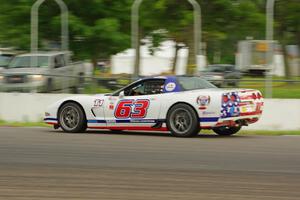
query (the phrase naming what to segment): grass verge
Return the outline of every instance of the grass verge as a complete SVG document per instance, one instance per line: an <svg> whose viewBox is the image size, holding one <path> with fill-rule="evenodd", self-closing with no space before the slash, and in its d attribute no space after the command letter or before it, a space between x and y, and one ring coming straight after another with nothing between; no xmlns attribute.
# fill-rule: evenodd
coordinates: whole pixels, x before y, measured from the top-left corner
<svg viewBox="0 0 300 200"><path fill-rule="evenodd" d="M275 136L292 135L299 135L300 137L300 130L287 131L273 130L275 131L258 130L242 130L237 134L240 135L253 135L270 136ZM204 130L200 132L203 134L216 134L213 131L209 130Z"/></svg>
<svg viewBox="0 0 300 200"><path fill-rule="evenodd" d="M272 86L273 98L293 99L300 99L300 83L298 82L291 83L277 82L273 82ZM249 80L247 81L243 81L243 78L242 80L239 87L242 88L247 88L260 90L263 94L264 96L265 94L265 82L257 82L254 80L264 80L261 78L257 78L245 77L244 79ZM274 77L273 80L276 80L285 79L283 78ZM293 80L298 81L300 80L299 78L293 78ZM250 80L253 79L253 81Z"/></svg>

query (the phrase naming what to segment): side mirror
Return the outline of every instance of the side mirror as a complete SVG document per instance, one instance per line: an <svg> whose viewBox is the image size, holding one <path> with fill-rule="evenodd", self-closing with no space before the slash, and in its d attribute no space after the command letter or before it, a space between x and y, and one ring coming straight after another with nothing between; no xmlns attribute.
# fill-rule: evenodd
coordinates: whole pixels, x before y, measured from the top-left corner
<svg viewBox="0 0 300 200"><path fill-rule="evenodd" d="M124 91L121 91L119 94L119 98L122 99L126 96L125 95Z"/></svg>

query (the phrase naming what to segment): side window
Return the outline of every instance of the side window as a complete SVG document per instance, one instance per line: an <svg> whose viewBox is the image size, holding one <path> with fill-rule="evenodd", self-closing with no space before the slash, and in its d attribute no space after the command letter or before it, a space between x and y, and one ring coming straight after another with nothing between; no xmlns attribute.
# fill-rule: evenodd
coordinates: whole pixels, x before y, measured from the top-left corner
<svg viewBox="0 0 300 200"><path fill-rule="evenodd" d="M125 96L139 96L148 95L161 94L163 91L165 80L163 79L154 79L152 80L147 80L140 82L133 86L129 88L125 89L124 94L125 92Z"/></svg>
<svg viewBox="0 0 300 200"><path fill-rule="evenodd" d="M58 55L60 56L55 56L54 61L54 67L56 68L60 68L65 66L64 59L62 55Z"/></svg>

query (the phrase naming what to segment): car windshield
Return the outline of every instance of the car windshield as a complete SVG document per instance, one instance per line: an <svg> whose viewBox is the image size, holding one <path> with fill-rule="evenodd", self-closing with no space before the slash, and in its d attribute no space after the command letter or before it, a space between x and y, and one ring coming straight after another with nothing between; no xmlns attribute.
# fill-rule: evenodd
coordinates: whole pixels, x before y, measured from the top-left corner
<svg viewBox="0 0 300 200"><path fill-rule="evenodd" d="M12 61L9 65L9 68L43 68L48 67L48 56L38 56L34 57L30 56L24 56L20 57L17 57L14 59ZM32 66L31 63L31 59L32 61Z"/></svg>
<svg viewBox="0 0 300 200"><path fill-rule="evenodd" d="M8 65L11 60L13 56L11 55L0 55L0 67L4 67L8 66Z"/></svg>
<svg viewBox="0 0 300 200"><path fill-rule="evenodd" d="M217 87L207 81L202 79L198 77L178 77L177 79L182 89L182 90L187 91L200 89L204 89L217 88Z"/></svg>

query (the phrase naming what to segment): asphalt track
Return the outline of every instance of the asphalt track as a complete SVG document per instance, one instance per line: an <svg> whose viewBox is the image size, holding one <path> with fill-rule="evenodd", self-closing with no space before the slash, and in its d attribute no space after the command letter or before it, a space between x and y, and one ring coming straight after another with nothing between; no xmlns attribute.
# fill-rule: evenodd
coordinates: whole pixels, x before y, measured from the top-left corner
<svg viewBox="0 0 300 200"><path fill-rule="evenodd" d="M212 199L228 200L247 199L262 199L283 200L287 199L300 200L300 137L292 136L263 137L259 136L236 136L228 138L208 135L185 139L175 138L165 134L149 133L125 133L91 132L87 134L65 134L45 128L0 128L0 199L24 199L28 200L55 199L126 199L130 200L199 199L207 200Z"/></svg>

